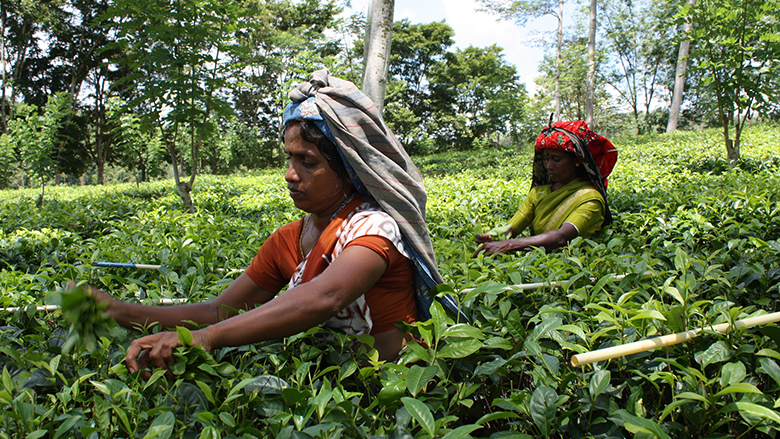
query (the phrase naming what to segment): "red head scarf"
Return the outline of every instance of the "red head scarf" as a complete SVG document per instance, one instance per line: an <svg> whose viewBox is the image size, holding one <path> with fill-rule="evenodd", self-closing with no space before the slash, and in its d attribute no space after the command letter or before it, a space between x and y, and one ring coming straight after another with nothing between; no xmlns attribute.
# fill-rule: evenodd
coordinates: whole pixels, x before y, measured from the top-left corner
<svg viewBox="0 0 780 439"><path fill-rule="evenodd" d="M584 121L554 122L542 131L537 138L534 145L536 153L534 159L532 186L551 184L541 153L542 149L557 149L575 154L587 173L594 186L603 195L606 204L607 177L611 172L617 160L618 151L608 139L592 131ZM611 214L608 207L605 213L605 223L611 222Z"/></svg>
<svg viewBox="0 0 780 439"><path fill-rule="evenodd" d="M568 122L556 122L542 131L535 141L535 150L548 149L556 149L574 153L583 164L586 153L580 154L572 134L585 145L592 158L606 187L608 176L611 172L617 160L618 151L608 139L592 131L584 121L572 121Z"/></svg>

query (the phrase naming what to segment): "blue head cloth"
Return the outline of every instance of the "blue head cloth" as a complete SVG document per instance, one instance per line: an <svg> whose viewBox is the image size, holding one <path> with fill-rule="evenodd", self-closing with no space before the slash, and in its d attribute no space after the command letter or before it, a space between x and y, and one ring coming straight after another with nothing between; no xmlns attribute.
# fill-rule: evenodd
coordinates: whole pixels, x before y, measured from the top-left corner
<svg viewBox="0 0 780 439"><path fill-rule="evenodd" d="M292 120L301 120L312 121L323 133L327 138L337 145L336 140L324 119L321 115L315 101L316 97L312 97L300 102L290 102L285 109L283 113L282 136L284 135L284 131L288 122Z"/></svg>
<svg viewBox="0 0 780 439"><path fill-rule="evenodd" d="M356 190L363 195L367 195L368 191L344 155L335 137L321 114L317 106L315 97L310 97L300 102L290 102L285 109L283 113L283 121L281 131L282 140L288 122L294 120L301 120L313 122L331 142L335 145L341 159Z"/></svg>

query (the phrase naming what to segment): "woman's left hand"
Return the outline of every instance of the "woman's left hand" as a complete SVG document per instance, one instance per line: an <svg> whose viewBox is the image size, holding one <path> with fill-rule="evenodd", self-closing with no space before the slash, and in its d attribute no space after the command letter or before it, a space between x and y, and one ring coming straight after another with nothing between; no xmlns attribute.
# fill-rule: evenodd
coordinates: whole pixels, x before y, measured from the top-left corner
<svg viewBox="0 0 780 439"><path fill-rule="evenodd" d="M179 339L177 332L161 332L159 333L150 335L134 340L130 345L126 354L126 361L129 372L133 373L139 370L143 370L141 375L144 380L148 380L152 375L147 369L150 364L157 368L168 369L173 363L173 350L182 345ZM206 335L201 329L197 331L192 331L193 340L192 345L201 345L205 350L210 351L210 344Z"/></svg>

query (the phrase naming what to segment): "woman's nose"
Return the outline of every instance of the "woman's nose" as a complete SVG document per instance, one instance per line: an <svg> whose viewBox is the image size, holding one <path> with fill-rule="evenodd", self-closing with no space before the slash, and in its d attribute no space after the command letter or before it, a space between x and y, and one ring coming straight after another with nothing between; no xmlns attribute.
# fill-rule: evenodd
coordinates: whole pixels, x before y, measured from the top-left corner
<svg viewBox="0 0 780 439"><path fill-rule="evenodd" d="M298 181L298 176L291 161L288 164L288 168L285 174L285 180L289 182L292 181Z"/></svg>

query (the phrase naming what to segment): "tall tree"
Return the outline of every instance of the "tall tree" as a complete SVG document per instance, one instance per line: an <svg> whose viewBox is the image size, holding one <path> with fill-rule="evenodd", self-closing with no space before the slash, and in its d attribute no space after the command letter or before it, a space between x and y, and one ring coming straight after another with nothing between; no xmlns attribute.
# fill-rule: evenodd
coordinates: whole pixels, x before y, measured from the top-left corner
<svg viewBox="0 0 780 439"><path fill-rule="evenodd" d="M780 98L780 0L699 0L693 5L685 4L678 16L683 21L690 15L693 28L690 33L693 45L690 57L692 63L691 70L705 75L699 92L714 95L715 105L714 111L722 125L729 166L733 168L738 164L740 157L740 137L746 122L754 115L768 115L778 111ZM734 130L732 139L730 129Z"/></svg>
<svg viewBox="0 0 780 439"><path fill-rule="evenodd" d="M564 34L563 14L564 10L564 0L522 0L518 1L510 0L479 0L480 3L489 11L499 15L501 18L515 22L519 26L525 26L528 20L538 18L547 15L554 16L557 20L557 24L556 39L557 43L556 50L555 105L555 116L556 120L560 120L561 112L561 95L560 72L563 54Z"/></svg>
<svg viewBox="0 0 780 439"><path fill-rule="evenodd" d="M391 46L393 26L394 0L369 0L369 5L366 29L364 51L364 72L361 90L371 99L381 112L384 106L384 99L387 83L387 77L390 61Z"/></svg>
<svg viewBox="0 0 780 439"><path fill-rule="evenodd" d="M677 128L680 112L682 105L690 44L690 40L687 34L691 31L692 27L690 19L687 19L683 25L682 30L682 39L680 42L676 67L672 101L666 131L668 132L675 131ZM695 0L687 0L687 3L692 6L695 4Z"/></svg>
<svg viewBox="0 0 780 439"><path fill-rule="evenodd" d="M597 22L597 0L591 0L589 11L588 55L587 62L588 69L587 76L587 87L585 113L585 122L593 128L594 118L594 100L596 68L595 50Z"/></svg>
<svg viewBox="0 0 780 439"><path fill-rule="evenodd" d="M238 42L245 50L233 55L235 63L245 67L234 73L227 92L236 112L237 120L224 119L220 121L221 130L232 131L233 122L243 124L249 129L242 131L243 135L259 136L252 143L258 143L264 157L272 162L249 161L245 164L250 167L273 164L273 152L278 150L278 118L288 100L287 93L310 73L324 65L341 74L347 71L338 57L344 49L340 38L330 37L342 23L338 19L341 9L335 2L314 0L294 1L242 0L239 4L238 20L236 24L241 30L235 34ZM344 32L351 32L351 22L344 25ZM364 32L364 24L360 22L360 32ZM350 77L359 83L359 75ZM357 65L354 70L363 70Z"/></svg>
<svg viewBox="0 0 780 439"><path fill-rule="evenodd" d="M448 49L453 45L454 30L444 22L435 22L423 24L411 24L407 19L394 23L393 38L389 74L390 78L386 102L385 119L405 146L411 152L420 152L421 143L427 136L426 124L430 121L432 109L430 102L430 82L433 69L444 60Z"/></svg>
<svg viewBox="0 0 780 439"><path fill-rule="evenodd" d="M660 88L668 74L666 70L670 65L668 48L673 40L668 24L668 18L673 14L672 10L649 0L607 0L602 3L602 27L606 48L611 55L611 63L604 74L605 79L625 105L629 107L638 133L647 131L647 117L660 93Z"/></svg>
<svg viewBox="0 0 780 439"><path fill-rule="evenodd" d="M231 1L205 2L197 0L116 0L110 15L118 32L119 44L126 48L130 62L135 68L132 86L136 98L129 105L142 109L138 115L158 128L170 156L177 191L188 210L194 212L191 192L200 164L199 154L204 138L213 127L212 117L216 114L229 114L232 108L219 92L239 67L232 63L232 54L240 51L234 36L237 30L235 23L242 23L236 15L236 3Z"/></svg>
<svg viewBox="0 0 780 439"><path fill-rule="evenodd" d="M517 133L517 125L523 117L523 109L527 99L526 87L521 83L515 67L505 62L501 47L493 45L486 48L469 47L446 55L446 61L437 65L430 78L431 97L430 102L434 112L428 126L440 150L453 149L466 150L496 142L501 133Z"/></svg>

